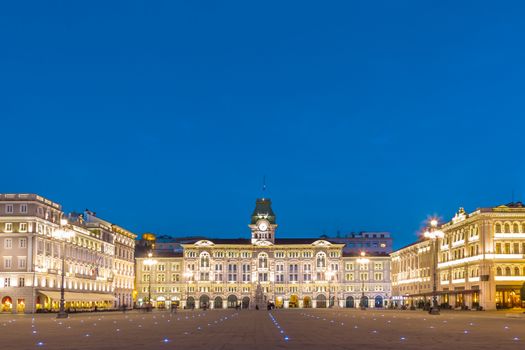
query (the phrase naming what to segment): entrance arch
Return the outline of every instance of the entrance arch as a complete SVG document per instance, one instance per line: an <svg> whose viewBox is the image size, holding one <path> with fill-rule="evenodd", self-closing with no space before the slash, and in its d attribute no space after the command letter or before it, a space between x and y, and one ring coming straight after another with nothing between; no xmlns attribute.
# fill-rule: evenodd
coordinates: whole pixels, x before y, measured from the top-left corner
<svg viewBox="0 0 525 350"><path fill-rule="evenodd" d="M382 308L383 306L383 297L379 295L375 297L375 308Z"/></svg>
<svg viewBox="0 0 525 350"><path fill-rule="evenodd" d="M227 299L227 307L230 308L235 308L237 307L237 303L238 299L235 295L229 295Z"/></svg>
<svg viewBox="0 0 525 350"><path fill-rule="evenodd" d="M354 303L355 304L353 296L348 296L346 299L346 308L353 308L355 307Z"/></svg>
<svg viewBox="0 0 525 350"><path fill-rule="evenodd" d="M2 307L2 311L7 312L13 311L12 310L12 298L8 296L5 296L1 301Z"/></svg>
<svg viewBox="0 0 525 350"><path fill-rule="evenodd" d="M195 299L193 297L189 297L187 298L186 307L188 309L194 309L195 307Z"/></svg>
<svg viewBox="0 0 525 350"><path fill-rule="evenodd" d="M289 301L289 308L297 308L299 306L298 297L297 295L291 295Z"/></svg>
<svg viewBox="0 0 525 350"><path fill-rule="evenodd" d="M250 302L250 298L248 297L243 297L242 302L242 308L244 309L248 309L249 307Z"/></svg>
<svg viewBox="0 0 525 350"><path fill-rule="evenodd" d="M219 296L217 296L214 300L214 309L222 309L223 307L223 301L221 297Z"/></svg>
<svg viewBox="0 0 525 350"><path fill-rule="evenodd" d="M323 294L319 294L316 298L316 307L319 308L325 308L327 307L326 302L326 296Z"/></svg>
<svg viewBox="0 0 525 350"><path fill-rule="evenodd" d="M312 306L312 301L310 297L309 296L305 296L303 299L303 307L306 308L311 308Z"/></svg>
<svg viewBox="0 0 525 350"><path fill-rule="evenodd" d="M210 300L209 296L204 294L205 295L201 295L199 299L199 308L209 308L210 304Z"/></svg>

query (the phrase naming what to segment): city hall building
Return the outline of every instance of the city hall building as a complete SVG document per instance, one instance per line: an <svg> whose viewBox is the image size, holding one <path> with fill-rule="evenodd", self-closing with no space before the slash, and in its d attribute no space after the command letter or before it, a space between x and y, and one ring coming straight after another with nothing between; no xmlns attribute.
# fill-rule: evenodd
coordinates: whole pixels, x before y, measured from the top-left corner
<svg viewBox="0 0 525 350"><path fill-rule="evenodd" d="M353 247L358 245L360 249L345 249L345 242L339 243L327 238L279 238L276 233L278 227L270 198L257 199L249 226L251 237L236 239L213 239L199 238L168 242L164 241L157 246L154 235L146 234L137 247L136 268L137 305L142 306L150 302L156 308L169 308L173 305L186 308L227 308L240 307L244 308L265 307L271 301L276 307L297 308L356 307L362 303L368 307L386 307L391 298L390 273L390 256L381 250L392 245L390 236L384 233L372 234L366 237L367 244L355 245L355 235L351 238Z"/></svg>

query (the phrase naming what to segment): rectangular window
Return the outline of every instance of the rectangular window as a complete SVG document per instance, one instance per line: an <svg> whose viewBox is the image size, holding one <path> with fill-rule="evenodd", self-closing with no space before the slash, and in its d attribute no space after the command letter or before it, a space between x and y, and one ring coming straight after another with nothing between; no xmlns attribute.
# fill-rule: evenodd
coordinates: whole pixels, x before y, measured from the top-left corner
<svg viewBox="0 0 525 350"><path fill-rule="evenodd" d="M20 277L18 282L18 286L20 287L24 287L25 285L25 279L24 277Z"/></svg>
<svg viewBox="0 0 525 350"><path fill-rule="evenodd" d="M5 232L12 232L13 230L13 228L12 223L5 223Z"/></svg>
<svg viewBox="0 0 525 350"><path fill-rule="evenodd" d="M27 232L27 223L20 223L19 226L20 224L19 228L19 232Z"/></svg>
<svg viewBox="0 0 525 350"><path fill-rule="evenodd" d="M251 268L249 264L243 264L242 267L242 278L243 282L248 282L250 281L250 277L251 273L250 272L250 268Z"/></svg>
<svg viewBox="0 0 525 350"><path fill-rule="evenodd" d="M237 265L235 264L229 264L228 267L228 280L229 282L233 282L237 280Z"/></svg>
<svg viewBox="0 0 525 350"><path fill-rule="evenodd" d="M6 287L10 287L11 285L11 278L8 277L4 279L4 286Z"/></svg>
<svg viewBox="0 0 525 350"><path fill-rule="evenodd" d="M13 212L13 205L11 204L7 204L5 208L6 215L7 214L12 214Z"/></svg>
<svg viewBox="0 0 525 350"><path fill-rule="evenodd" d="M22 213L26 213L28 212L28 208L27 204L21 204L20 207L20 212Z"/></svg>
<svg viewBox="0 0 525 350"><path fill-rule="evenodd" d="M21 256L17 258L18 260L18 268L21 269L25 269L27 266L26 262L26 258L25 256Z"/></svg>
<svg viewBox="0 0 525 350"><path fill-rule="evenodd" d="M12 247L12 239L10 238L6 238L4 241L4 248L9 249L13 248Z"/></svg>
<svg viewBox="0 0 525 350"><path fill-rule="evenodd" d="M10 257L4 257L4 268L9 269L12 267L12 258Z"/></svg>

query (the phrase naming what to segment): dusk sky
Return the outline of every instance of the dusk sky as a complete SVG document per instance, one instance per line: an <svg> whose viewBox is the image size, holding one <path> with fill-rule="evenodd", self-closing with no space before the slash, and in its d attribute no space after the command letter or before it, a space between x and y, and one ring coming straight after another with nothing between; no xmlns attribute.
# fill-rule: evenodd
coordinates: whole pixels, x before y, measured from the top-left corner
<svg viewBox="0 0 525 350"><path fill-rule="evenodd" d="M469 212L479 207L498 205L525 198L525 115L525 27L523 2L447 1L357 1L323 2L298 1L256 2L161 1L15 2L2 4L0 12L0 129L1 151L0 192L37 193L62 204L67 211L90 209L102 217L138 233L224 237L249 237L249 219L265 175L279 226L277 237L315 236L373 229L392 232L396 248L413 241L426 218L435 214L448 221L461 205Z"/></svg>

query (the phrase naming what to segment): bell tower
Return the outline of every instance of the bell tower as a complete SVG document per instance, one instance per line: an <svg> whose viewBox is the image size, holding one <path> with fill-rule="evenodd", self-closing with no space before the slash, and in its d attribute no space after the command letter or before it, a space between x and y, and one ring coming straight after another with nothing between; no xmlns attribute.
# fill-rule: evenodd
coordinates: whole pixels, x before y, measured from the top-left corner
<svg viewBox="0 0 525 350"><path fill-rule="evenodd" d="M268 198L258 198L256 201L256 205L251 217L251 222L249 226L252 232L251 239L251 243L254 244L261 241L271 243L275 243L275 231L277 227L275 215L271 206L271 200Z"/></svg>

